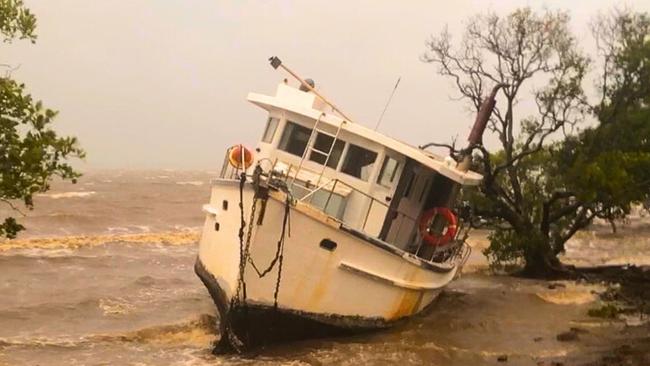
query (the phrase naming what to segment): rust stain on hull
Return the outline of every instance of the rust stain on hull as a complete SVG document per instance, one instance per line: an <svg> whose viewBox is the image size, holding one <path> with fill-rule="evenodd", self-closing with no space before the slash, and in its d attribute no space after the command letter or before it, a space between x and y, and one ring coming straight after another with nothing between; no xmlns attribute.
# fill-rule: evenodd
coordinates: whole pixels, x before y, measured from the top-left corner
<svg viewBox="0 0 650 366"><path fill-rule="evenodd" d="M404 290L403 292L389 313L387 319L393 320L412 315L417 312L420 307L424 293L422 291L410 290ZM415 268L409 271L408 275L404 276L404 280L409 281L413 281L417 276L419 272Z"/></svg>
<svg viewBox="0 0 650 366"><path fill-rule="evenodd" d="M409 290L405 290L396 303L392 311L388 315L387 320L395 320L404 317L409 316L417 312L420 306L423 297L423 293L419 291Z"/></svg>
<svg viewBox="0 0 650 366"><path fill-rule="evenodd" d="M312 309L316 308L321 301L323 297L326 293L329 287L331 281L330 276L331 278L332 267L331 263L334 259L334 253L330 253L324 266L325 270L321 276L312 293L308 301L308 308Z"/></svg>

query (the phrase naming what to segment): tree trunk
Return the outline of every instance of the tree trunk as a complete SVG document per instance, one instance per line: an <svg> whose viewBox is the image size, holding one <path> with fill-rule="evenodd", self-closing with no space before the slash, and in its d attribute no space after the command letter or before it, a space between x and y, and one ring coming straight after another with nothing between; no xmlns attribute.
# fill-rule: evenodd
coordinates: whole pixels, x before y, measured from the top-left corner
<svg viewBox="0 0 650 366"><path fill-rule="evenodd" d="M523 245L524 253L525 265L521 273L523 276L533 278L542 278L547 279L551 278L564 277L567 275L567 271L560 262L553 250L550 242L550 238L533 232L526 236L531 240Z"/></svg>

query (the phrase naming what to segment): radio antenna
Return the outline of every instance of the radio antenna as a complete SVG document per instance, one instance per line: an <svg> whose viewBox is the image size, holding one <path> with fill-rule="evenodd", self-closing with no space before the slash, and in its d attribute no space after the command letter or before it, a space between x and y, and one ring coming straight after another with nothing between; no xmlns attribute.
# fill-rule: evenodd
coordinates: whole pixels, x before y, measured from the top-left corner
<svg viewBox="0 0 650 366"><path fill-rule="evenodd" d="M378 120L378 121L374 130L377 131L378 128L390 103L391 102L394 95L401 80L401 75L397 80L397 81L382 112Z"/></svg>

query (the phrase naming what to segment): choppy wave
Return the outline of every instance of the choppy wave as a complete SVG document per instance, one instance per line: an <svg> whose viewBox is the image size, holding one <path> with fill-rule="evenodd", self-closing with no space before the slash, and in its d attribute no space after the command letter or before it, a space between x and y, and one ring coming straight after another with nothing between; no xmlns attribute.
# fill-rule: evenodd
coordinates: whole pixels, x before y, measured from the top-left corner
<svg viewBox="0 0 650 366"><path fill-rule="evenodd" d="M45 197L53 199L74 198L83 198L91 196L96 194L96 192L94 191L69 191L71 192L53 193L48 193L38 194L39 197Z"/></svg>
<svg viewBox="0 0 650 366"><path fill-rule="evenodd" d="M124 342L132 342L174 346L179 345L189 345L199 347L207 347L216 340L218 333L216 329L216 319L213 315L203 314L197 318L183 323L176 324L155 326L134 331L123 334L111 335L95 335L87 337L88 340L96 341L111 342L117 341Z"/></svg>
<svg viewBox="0 0 650 366"><path fill-rule="evenodd" d="M110 243L131 243L140 244L157 243L169 245L185 245L197 243L200 235L199 230L195 229L188 229L181 231L173 231L154 233L124 234L90 235L65 236L61 237L38 238L5 240L4 242L0 242L0 252L12 249L75 249L83 247L94 246Z"/></svg>
<svg viewBox="0 0 650 366"><path fill-rule="evenodd" d="M122 315L127 314L131 312L135 309L134 305L130 303L124 299L118 298L108 298L104 299L100 299L98 305L98 306L102 311L104 315Z"/></svg>
<svg viewBox="0 0 650 366"><path fill-rule="evenodd" d="M110 234L133 234L135 230L136 232L134 233L150 233L151 231L151 227L146 225L132 225L134 226L122 227L123 226L115 227L108 227L107 230Z"/></svg>
<svg viewBox="0 0 650 366"><path fill-rule="evenodd" d="M480 356L493 359L504 354L502 351L491 351L487 350L479 351L466 348L457 347L449 345L441 346L433 342L427 342L421 348L435 350L444 354L457 353L463 353ZM543 350L533 355L535 357L541 358L552 357L562 357L568 355L568 350L564 349L555 350L551 349ZM531 355L528 353L509 353L509 356L520 357L526 359Z"/></svg>
<svg viewBox="0 0 650 366"><path fill-rule="evenodd" d="M151 344L159 346L190 346L200 348L208 348L217 339L218 335L216 324L216 319L213 315L204 314L188 321L175 324L159 325L128 332L113 334L95 334L79 337L20 337L0 338L0 347L57 347L74 348L97 344L99 342L110 343L121 342Z"/></svg>
<svg viewBox="0 0 650 366"><path fill-rule="evenodd" d="M179 181L181 182L176 182L177 185L190 185L197 186L201 186L205 183L202 181Z"/></svg>

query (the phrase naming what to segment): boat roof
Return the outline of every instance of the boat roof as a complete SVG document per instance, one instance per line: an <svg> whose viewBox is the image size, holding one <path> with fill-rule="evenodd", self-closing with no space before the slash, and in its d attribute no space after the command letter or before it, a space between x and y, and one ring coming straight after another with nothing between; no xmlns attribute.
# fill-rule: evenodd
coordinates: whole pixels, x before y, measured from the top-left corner
<svg viewBox="0 0 650 366"><path fill-rule="evenodd" d="M247 100L256 105L268 111L277 110L285 110L315 120L320 119L320 123L324 123L336 128L344 122L342 129L348 132L386 147L391 150L410 158L431 169L463 185L478 185L483 177L476 172L470 171L464 172L456 168L456 162L449 157L445 158L427 151L397 140L357 123L344 119L333 112L327 112L314 106L320 102L313 93L301 91L284 83L280 83L275 96L253 93L248 94Z"/></svg>

